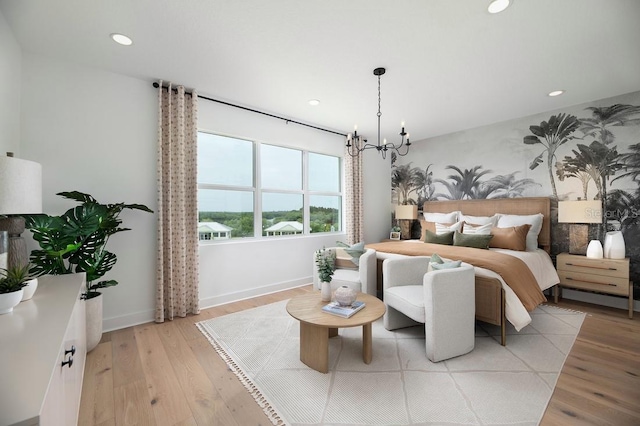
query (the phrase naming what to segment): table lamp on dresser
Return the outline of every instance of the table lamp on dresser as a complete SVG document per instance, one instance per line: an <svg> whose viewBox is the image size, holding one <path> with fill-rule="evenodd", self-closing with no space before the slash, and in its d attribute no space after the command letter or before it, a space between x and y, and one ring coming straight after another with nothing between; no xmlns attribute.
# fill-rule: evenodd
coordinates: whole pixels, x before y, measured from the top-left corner
<svg viewBox="0 0 640 426"><path fill-rule="evenodd" d="M588 238L589 234L589 228L588 224L602 224L602 204L601 200L579 200L575 201L558 201L558 223L569 223L569 254L588 255L588 257L602 257L602 246L599 240L594 240L590 243ZM590 255L587 249L589 244L596 253Z"/></svg>
<svg viewBox="0 0 640 426"><path fill-rule="evenodd" d="M25 230L25 220L19 215L42 213L42 172L41 165L35 162L16 158L10 153L5 157L0 155L0 233L4 231L8 233L8 256L5 268L23 267L29 263L26 242L21 235Z"/></svg>

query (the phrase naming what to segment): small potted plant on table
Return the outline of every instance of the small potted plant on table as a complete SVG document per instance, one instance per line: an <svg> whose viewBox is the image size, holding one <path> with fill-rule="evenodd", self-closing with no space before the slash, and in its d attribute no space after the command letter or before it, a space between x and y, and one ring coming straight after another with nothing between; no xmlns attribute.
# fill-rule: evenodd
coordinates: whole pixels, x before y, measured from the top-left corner
<svg viewBox="0 0 640 426"><path fill-rule="evenodd" d="M330 283L335 269L335 253L332 251L324 248L317 251L315 258L319 277L321 284L321 301L331 301L331 287Z"/></svg>
<svg viewBox="0 0 640 426"><path fill-rule="evenodd" d="M30 265L26 265L21 267L14 267L6 269L0 269L0 314L4 314L12 312L14 307L19 304L23 297L23 289L32 278L29 273L29 269Z"/></svg>

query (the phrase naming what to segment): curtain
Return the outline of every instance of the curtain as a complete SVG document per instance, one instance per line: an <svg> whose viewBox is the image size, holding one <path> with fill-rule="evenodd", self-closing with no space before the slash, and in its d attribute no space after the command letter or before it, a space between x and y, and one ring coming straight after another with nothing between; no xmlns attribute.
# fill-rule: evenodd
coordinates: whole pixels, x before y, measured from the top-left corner
<svg viewBox="0 0 640 426"><path fill-rule="evenodd" d="M162 322L166 319L199 313L198 276L198 251L197 160L197 93L186 94L183 86L168 85L168 89L162 87L161 80L158 92L159 116L157 158L158 211L158 226L157 279L155 321Z"/></svg>
<svg viewBox="0 0 640 426"><path fill-rule="evenodd" d="M344 161L345 165L345 229L347 237L347 243L351 245L360 242L364 240L363 223L362 179L362 153L358 153L355 157L351 156L345 147Z"/></svg>

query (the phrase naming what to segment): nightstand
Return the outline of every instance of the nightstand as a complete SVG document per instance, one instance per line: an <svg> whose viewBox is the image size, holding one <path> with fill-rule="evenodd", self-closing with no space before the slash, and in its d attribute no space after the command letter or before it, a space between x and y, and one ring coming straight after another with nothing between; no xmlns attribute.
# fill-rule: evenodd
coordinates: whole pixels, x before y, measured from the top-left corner
<svg viewBox="0 0 640 426"><path fill-rule="evenodd" d="M613 295L628 296L629 319L633 317L633 286L629 279L629 259L601 259L589 258L585 256L562 253L557 256L557 270L560 280L559 286L580 290L591 291ZM559 292L557 288L554 292L554 300L557 304Z"/></svg>

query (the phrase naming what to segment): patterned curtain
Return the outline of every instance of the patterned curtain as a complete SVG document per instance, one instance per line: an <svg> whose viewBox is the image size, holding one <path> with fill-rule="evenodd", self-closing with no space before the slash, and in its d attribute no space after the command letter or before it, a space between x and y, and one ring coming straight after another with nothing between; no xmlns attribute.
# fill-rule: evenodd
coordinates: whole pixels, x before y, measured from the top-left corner
<svg viewBox="0 0 640 426"><path fill-rule="evenodd" d="M159 111L157 170L158 200L158 230L157 281L155 322L199 313L198 276L198 240L197 227L198 223L197 190L197 98L195 91L190 95L186 94L183 86L163 88L161 80L158 92Z"/></svg>
<svg viewBox="0 0 640 426"><path fill-rule="evenodd" d="M345 214L346 218L345 229L347 237L347 243L351 245L360 242L364 240L363 223L362 181L362 153L354 157L349 154L345 147L344 163L345 161Z"/></svg>

